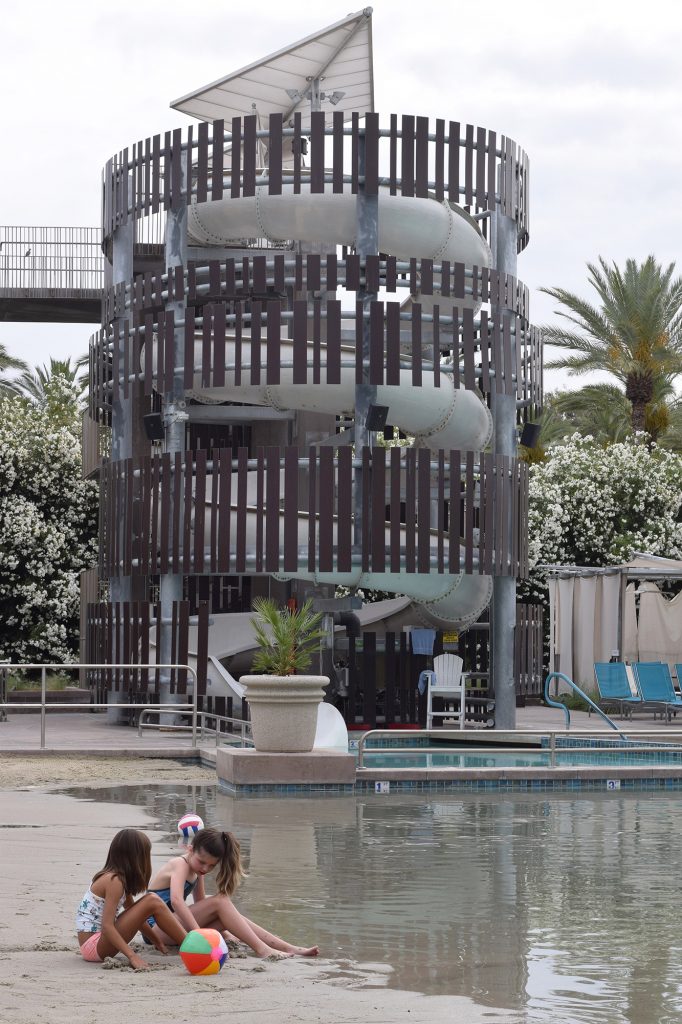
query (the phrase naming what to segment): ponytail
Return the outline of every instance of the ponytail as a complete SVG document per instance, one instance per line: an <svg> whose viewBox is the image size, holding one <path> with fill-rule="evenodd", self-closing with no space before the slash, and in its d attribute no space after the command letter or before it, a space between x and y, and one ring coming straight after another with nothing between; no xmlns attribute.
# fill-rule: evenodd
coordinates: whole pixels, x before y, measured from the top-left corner
<svg viewBox="0 0 682 1024"><path fill-rule="evenodd" d="M232 833L211 828L204 828L197 833L191 844L193 850L202 850L219 861L216 882L219 894L229 896L233 894L240 882L246 875L241 858L240 843Z"/></svg>

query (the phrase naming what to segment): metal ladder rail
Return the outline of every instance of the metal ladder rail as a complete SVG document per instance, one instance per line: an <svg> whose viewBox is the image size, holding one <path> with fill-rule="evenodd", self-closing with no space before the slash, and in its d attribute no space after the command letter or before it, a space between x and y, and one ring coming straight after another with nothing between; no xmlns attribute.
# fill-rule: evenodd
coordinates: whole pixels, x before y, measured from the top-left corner
<svg viewBox="0 0 682 1024"><path fill-rule="evenodd" d="M554 707L562 709L564 711L566 722L566 730L570 729L570 710L564 703L556 700L551 697L549 691L550 682L554 679L561 679L566 683L613 729L624 739L628 741L628 738L609 716L572 680L564 674L560 672L552 672L547 675L544 686L544 698L548 705Z"/></svg>

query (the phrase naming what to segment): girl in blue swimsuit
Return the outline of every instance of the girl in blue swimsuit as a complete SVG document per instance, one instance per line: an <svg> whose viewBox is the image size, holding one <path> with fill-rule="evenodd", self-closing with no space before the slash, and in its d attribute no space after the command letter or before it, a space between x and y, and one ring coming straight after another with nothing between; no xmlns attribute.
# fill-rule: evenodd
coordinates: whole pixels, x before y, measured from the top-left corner
<svg viewBox="0 0 682 1024"><path fill-rule="evenodd" d="M173 912L184 929L213 928L225 933L226 938L235 938L251 947L259 957L286 958L296 955L315 956L319 953L318 947L301 947L290 944L246 918L234 906L230 898L245 874L241 861L240 844L234 835L211 828L204 828L195 835L187 852L168 861L154 876L149 884L149 892L161 899ZM218 868L216 881L217 895L206 896L204 876ZM154 936L163 942L174 941L161 922L154 922L152 929ZM186 901L191 892L194 901L189 907Z"/></svg>

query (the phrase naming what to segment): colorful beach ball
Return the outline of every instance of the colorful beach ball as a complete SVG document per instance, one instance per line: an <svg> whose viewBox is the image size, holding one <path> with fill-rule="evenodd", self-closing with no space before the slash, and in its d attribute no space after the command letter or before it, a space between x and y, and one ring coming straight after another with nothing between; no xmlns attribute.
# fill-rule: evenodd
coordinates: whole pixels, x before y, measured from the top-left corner
<svg viewBox="0 0 682 1024"><path fill-rule="evenodd" d="M178 832L186 839L191 840L198 832L204 828L204 821L194 812L185 814L178 822L177 827Z"/></svg>
<svg viewBox="0 0 682 1024"><path fill-rule="evenodd" d="M186 936L178 950L188 972L193 975L209 975L218 973L229 955L228 948L224 939L216 929L204 928L190 931Z"/></svg>

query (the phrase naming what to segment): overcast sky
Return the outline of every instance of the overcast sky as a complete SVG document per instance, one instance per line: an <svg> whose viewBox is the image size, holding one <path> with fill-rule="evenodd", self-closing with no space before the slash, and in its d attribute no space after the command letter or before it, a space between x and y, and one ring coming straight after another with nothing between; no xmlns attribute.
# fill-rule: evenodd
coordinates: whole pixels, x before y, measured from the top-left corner
<svg viewBox="0 0 682 1024"><path fill-rule="evenodd" d="M682 5L671 0L573 0L569 5L543 0L489 0L485 4L403 0L374 0L373 30L376 109L381 113L410 113L470 122L513 137L530 155L530 244L519 260L519 276L531 289L531 319L539 325L553 319L553 303L537 289L555 284L588 295L585 264L601 256L618 263L653 253L660 262L681 261L682 209L678 193L682 170ZM28 0L3 7L0 73L2 149L0 164L0 225L99 225L100 170L110 155L139 139L190 122L188 117L168 109L170 101L360 9L348 4L261 1L253 4L134 0ZM0 339L11 353L34 363L85 352L92 327L2 323ZM560 379L553 373L545 383L554 387Z"/></svg>

